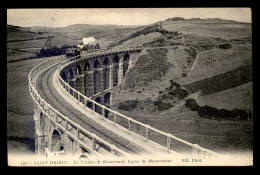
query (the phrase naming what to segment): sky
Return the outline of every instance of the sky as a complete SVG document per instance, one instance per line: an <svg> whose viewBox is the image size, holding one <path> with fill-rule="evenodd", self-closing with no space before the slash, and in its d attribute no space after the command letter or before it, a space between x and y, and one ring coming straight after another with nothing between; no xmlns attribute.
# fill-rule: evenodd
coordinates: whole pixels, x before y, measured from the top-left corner
<svg viewBox="0 0 260 175"><path fill-rule="evenodd" d="M105 24L120 25L146 25L154 23L158 21L164 20L168 18L178 17L182 17L186 19L193 18L219 18L251 23L251 8L90 8L92 9L87 8L83 9L7 9L7 24L19 26L24 27L32 27L36 26L47 27L63 27L68 26L74 24L90 24L101 25Z"/></svg>

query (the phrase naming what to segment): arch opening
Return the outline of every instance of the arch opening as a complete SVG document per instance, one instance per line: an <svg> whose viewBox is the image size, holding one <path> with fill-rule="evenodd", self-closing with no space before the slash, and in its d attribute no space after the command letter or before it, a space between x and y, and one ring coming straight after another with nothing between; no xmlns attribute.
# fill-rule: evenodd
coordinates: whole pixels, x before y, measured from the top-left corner
<svg viewBox="0 0 260 175"><path fill-rule="evenodd" d="M130 55L128 54L127 53L124 57L123 62L123 77L124 79L127 70L129 66Z"/></svg>
<svg viewBox="0 0 260 175"><path fill-rule="evenodd" d="M119 57L116 55L113 60L113 63L119 63Z"/></svg>
<svg viewBox="0 0 260 175"><path fill-rule="evenodd" d="M103 62L104 67L105 66L109 66L110 64L110 59L109 61L108 57L106 57Z"/></svg>
<svg viewBox="0 0 260 175"><path fill-rule="evenodd" d="M79 160L84 159L90 159L85 155L81 155L79 158Z"/></svg>
<svg viewBox="0 0 260 175"><path fill-rule="evenodd" d="M40 131L45 132L46 127L45 118L42 112L40 112L40 129L39 127Z"/></svg>
<svg viewBox="0 0 260 175"><path fill-rule="evenodd" d="M70 66L69 73L69 78L72 79L74 78L74 74L72 68Z"/></svg>
<svg viewBox="0 0 260 175"><path fill-rule="evenodd" d="M114 75L113 80L113 86L117 86L118 84L118 77L119 67L120 66L116 65L114 67L113 77Z"/></svg>
<svg viewBox="0 0 260 175"><path fill-rule="evenodd" d="M98 71L95 71L94 74L94 94L98 93L99 91L100 93L100 75Z"/></svg>
<svg viewBox="0 0 260 175"><path fill-rule="evenodd" d="M98 60L95 60L94 65L93 67L96 68L100 68L100 64Z"/></svg>
<svg viewBox="0 0 260 175"><path fill-rule="evenodd" d="M69 77L70 81L69 79L69 85L73 88L75 88L75 85L73 81L72 81L74 78L74 73L71 67L70 66L69 73ZM72 91L69 92L72 94Z"/></svg>
<svg viewBox="0 0 260 175"><path fill-rule="evenodd" d="M95 112L100 113L98 114L102 115L102 107L98 106L100 105L95 104ZM94 100L98 103L101 104L102 100L102 98L101 97L98 97Z"/></svg>
<svg viewBox="0 0 260 175"><path fill-rule="evenodd" d="M109 87L109 69L107 68L105 68L104 73L104 90L108 89Z"/></svg>
<svg viewBox="0 0 260 175"><path fill-rule="evenodd" d="M65 72L63 71L62 75L62 79L66 82L67 82L67 76Z"/></svg>
<svg viewBox="0 0 260 175"><path fill-rule="evenodd" d="M77 65L76 72L77 75L81 75L82 74L82 70L80 65Z"/></svg>
<svg viewBox="0 0 260 175"><path fill-rule="evenodd" d="M90 63L88 62L86 62L84 69L84 71L90 71L91 69Z"/></svg>
<svg viewBox="0 0 260 175"><path fill-rule="evenodd" d="M110 108L110 103L111 93L109 92L105 94L104 97L104 105L109 108ZM109 112L108 110L105 110L105 117L108 118Z"/></svg>
<svg viewBox="0 0 260 175"><path fill-rule="evenodd" d="M92 102L88 102L87 105L88 108L92 109L93 107L93 103Z"/></svg>
<svg viewBox="0 0 260 175"><path fill-rule="evenodd" d="M63 150L64 150L64 148L61 142L61 136L59 132L55 129L52 134L51 141L51 152L59 152Z"/></svg>

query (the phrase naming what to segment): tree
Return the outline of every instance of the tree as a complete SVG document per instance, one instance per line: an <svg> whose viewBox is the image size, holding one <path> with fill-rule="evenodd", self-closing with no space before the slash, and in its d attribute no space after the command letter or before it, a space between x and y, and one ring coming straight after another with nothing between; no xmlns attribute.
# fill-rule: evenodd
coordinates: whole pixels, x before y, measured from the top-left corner
<svg viewBox="0 0 260 175"><path fill-rule="evenodd" d="M100 49L100 46L97 42L94 48L96 49Z"/></svg>
<svg viewBox="0 0 260 175"><path fill-rule="evenodd" d="M84 44L83 50L89 50L90 46L89 48L89 44L85 45Z"/></svg>
<svg viewBox="0 0 260 175"><path fill-rule="evenodd" d="M43 47L40 51L40 55L43 56L47 55L46 54L46 52L44 48Z"/></svg>

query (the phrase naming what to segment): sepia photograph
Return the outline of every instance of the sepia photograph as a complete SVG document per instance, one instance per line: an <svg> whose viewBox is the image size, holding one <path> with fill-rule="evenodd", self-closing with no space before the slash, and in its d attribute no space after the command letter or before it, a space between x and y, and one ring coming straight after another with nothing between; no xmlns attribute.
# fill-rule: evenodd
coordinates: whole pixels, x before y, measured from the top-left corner
<svg viewBox="0 0 260 175"><path fill-rule="evenodd" d="M85 166L193 166L253 166L253 90L252 57L252 9L247 7L189 8L33 8L7 9L7 149L8 167Z"/></svg>

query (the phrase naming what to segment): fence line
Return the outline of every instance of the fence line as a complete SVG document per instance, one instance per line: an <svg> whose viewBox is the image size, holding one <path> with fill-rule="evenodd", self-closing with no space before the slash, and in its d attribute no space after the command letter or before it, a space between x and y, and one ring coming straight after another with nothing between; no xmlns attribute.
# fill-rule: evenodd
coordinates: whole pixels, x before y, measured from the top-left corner
<svg viewBox="0 0 260 175"><path fill-rule="evenodd" d="M76 56L62 62L58 67L58 77L59 83L64 89L66 91L74 98L87 107L87 103L91 103L92 108L89 108L93 111L98 113L96 110L98 108L96 107L101 108L101 113L99 113L101 115L105 117L105 110L109 111L109 113L112 113L113 118L112 122L121 126L136 134L137 134L147 140L148 140L153 141L160 145L160 142L153 140L149 139L149 131L151 132L152 131L159 134L162 137L166 137L166 144L165 148L169 150L175 150L171 148L171 145L172 141L176 141L190 147L192 155L207 156L220 156L220 154L199 146L199 145L188 142L173 135L169 133L164 132L145 124L124 115L105 106L100 104L89 97L85 96L75 89L71 87L68 83L63 80L61 76L61 73L65 67L69 66L71 64L75 63L79 60L81 60L81 54L80 56ZM131 130L131 125L132 123L136 124L144 128L146 133L142 135ZM94 52L94 54L92 53L87 54L87 59L94 55L106 54L107 52L103 53L99 52ZM123 126L124 125L116 121L120 118L123 119L127 121L127 124ZM127 49L121 50L112 50L112 52L119 52L130 51ZM81 100L79 99L83 99L83 103ZM73 92L72 94L69 92ZM96 95L95 93L94 96Z"/></svg>

